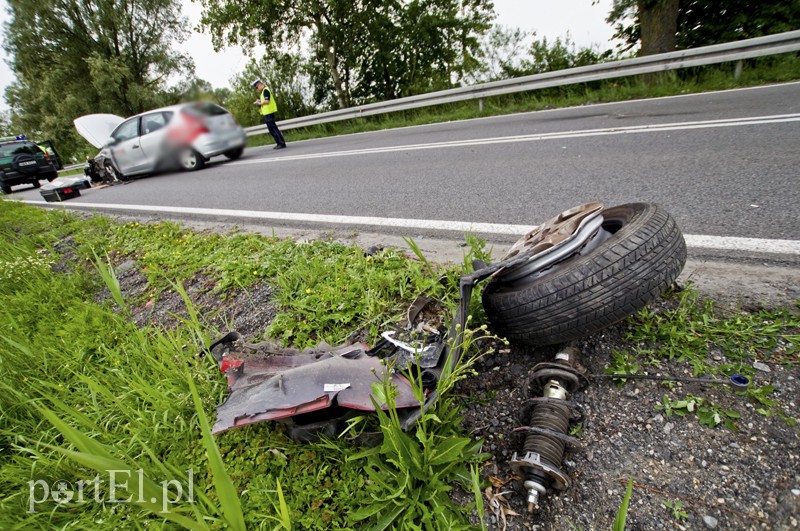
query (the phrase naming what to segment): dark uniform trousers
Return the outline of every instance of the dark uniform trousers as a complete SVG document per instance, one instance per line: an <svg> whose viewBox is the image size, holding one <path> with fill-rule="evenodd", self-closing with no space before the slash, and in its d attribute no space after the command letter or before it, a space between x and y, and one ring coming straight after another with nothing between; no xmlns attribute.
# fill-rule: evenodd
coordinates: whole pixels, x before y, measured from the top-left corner
<svg viewBox="0 0 800 531"><path fill-rule="evenodd" d="M275 113L270 113L272 114L263 115L262 118L263 121L267 127L270 134L273 138L278 146L286 146L285 141L280 131L277 126L275 118Z"/></svg>

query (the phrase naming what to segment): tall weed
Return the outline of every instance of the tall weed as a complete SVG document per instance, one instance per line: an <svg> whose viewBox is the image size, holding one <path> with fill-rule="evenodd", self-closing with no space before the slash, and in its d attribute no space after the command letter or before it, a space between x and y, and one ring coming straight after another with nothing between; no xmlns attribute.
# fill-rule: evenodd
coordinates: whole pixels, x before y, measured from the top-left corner
<svg viewBox="0 0 800 531"><path fill-rule="evenodd" d="M406 377L411 383L422 410L420 418L409 432L404 431L395 403L397 391L388 377L373 384L372 398L382 436L382 444L351 456L350 460L365 460L364 469L369 479L367 490L373 500L371 504L358 509L353 515L354 521L368 521L375 530L388 528L428 530L470 529L465 512L474 508L482 518L483 512L482 494L475 467L491 456L481 452L483 442L459 434L459 408L449 392L457 381L473 371L472 366L482 355L472 347L483 337L484 328L477 332L467 331L462 348L470 354L462 358L452 371L445 372L437 385L438 399L430 409L425 409L426 398L420 373L405 373ZM452 505L448 495L455 481L475 495L475 503L466 508L457 508Z"/></svg>
<svg viewBox="0 0 800 531"><path fill-rule="evenodd" d="M303 445L288 439L279 425L252 425L211 439L205 419L226 394L224 379L211 358L199 356L212 337L202 313L191 305L188 286L199 278L226 279L219 296L266 280L278 287L279 315L290 315L274 329L292 342L336 341L355 328L376 335L419 292L427 289L453 304L456 286L448 280L458 275L444 269L436 276L392 250L368 257L355 250L334 244L299 244L248 235L202 235L171 224L115 224L100 216L87 219L0 201L0 274L5 271L7 282L0 282L0 361L5 377L0 383L0 490L9 494L0 500L0 528L123 528L156 526L260 528L273 523L285 529L350 529L362 522L378 522L376 515L353 520L378 499L392 499L367 477L385 477L383 458L349 458L356 452L343 441ZM432 499L419 501L417 517L396 520L418 526L427 513L436 525L464 526L464 511L453 506L447 495L451 479L469 487L478 478L469 466L480 461L480 444L459 434L457 412L446 390L467 371L457 367L441 387L439 405L425 413L420 429L398 435L391 427L392 412L383 413L389 436L384 456L401 450L398 441L411 441L427 464L414 473L436 476ZM143 300L126 298L113 264L131 260L148 282L147 299L170 289L186 301L186 309L173 328L135 326L130 317ZM113 467L134 497L130 503L111 502L107 483L98 489L99 502L89 496L81 503L44 500L29 512L30 483L74 485L107 473ZM164 495L155 491L165 480L185 484L192 478L195 500L170 503L168 516L163 510ZM354 288L343 293L341 286L350 283ZM322 313L340 314L334 320Z"/></svg>

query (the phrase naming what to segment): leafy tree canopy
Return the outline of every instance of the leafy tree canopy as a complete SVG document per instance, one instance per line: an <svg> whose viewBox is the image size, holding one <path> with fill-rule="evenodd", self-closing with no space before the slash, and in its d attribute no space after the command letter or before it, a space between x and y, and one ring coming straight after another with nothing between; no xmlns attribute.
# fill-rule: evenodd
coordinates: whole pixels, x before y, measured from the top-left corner
<svg viewBox="0 0 800 531"><path fill-rule="evenodd" d="M675 45L680 49L691 48L734 41L794 30L800 28L800 0L790 0L782 2L767 0L679 0L676 7L677 25ZM607 19L610 24L615 24L615 37L624 41L624 50L631 49L648 38L642 26L642 14L664 6L666 0L614 0L613 7Z"/></svg>
<svg viewBox="0 0 800 531"><path fill-rule="evenodd" d="M619 59L612 50L600 51L598 46L578 47L568 33L564 36L549 40L545 37L538 39L535 32L528 32L515 28L495 26L483 40L480 56L481 68L472 82L484 82L512 78L589 65Z"/></svg>
<svg viewBox="0 0 800 531"><path fill-rule="evenodd" d="M313 114L318 110L312 103L312 95L308 61L296 54L283 53L275 57L266 57L259 60L251 59L244 71L232 80L233 89L224 104L244 127L261 124L258 108L252 104L258 95L252 85L253 80L262 79L274 95L277 103L281 120Z"/></svg>
<svg viewBox="0 0 800 531"><path fill-rule="evenodd" d="M800 0L773 1L765 0L696 0L689 2L681 2L679 21L678 48L690 48L740 40L800 29Z"/></svg>
<svg viewBox="0 0 800 531"><path fill-rule="evenodd" d="M356 103L395 98L454 86L478 65L479 37L488 30L494 14L491 0L206 0L202 0L204 9L202 23L210 32L217 48L230 44L250 45L257 43L266 45L272 58L277 59L280 50L296 49L304 38L308 43L311 62L309 72L315 91L315 102L324 106L346 107Z"/></svg>
<svg viewBox="0 0 800 531"><path fill-rule="evenodd" d="M6 90L6 99L12 110L12 122L15 129L31 136L53 139L61 151L73 154L87 146L74 130L72 119L85 114L106 112L126 116L175 101L179 96L178 90L169 88L169 80L193 78L194 65L191 59L173 50L172 45L183 40L188 32L187 21L180 15L180 2L175 0L9 0L9 20L5 28L5 49L13 57L10 64L17 80Z"/></svg>
<svg viewBox="0 0 800 531"><path fill-rule="evenodd" d="M0 137L5 136L9 136L13 135L10 122L10 113L0 111Z"/></svg>

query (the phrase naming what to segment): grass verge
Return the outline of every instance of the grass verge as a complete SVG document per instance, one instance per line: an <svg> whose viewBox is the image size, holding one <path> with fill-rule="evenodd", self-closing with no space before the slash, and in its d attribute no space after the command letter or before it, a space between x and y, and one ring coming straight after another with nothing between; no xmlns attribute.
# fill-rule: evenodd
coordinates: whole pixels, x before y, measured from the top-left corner
<svg viewBox="0 0 800 531"><path fill-rule="evenodd" d="M278 313L263 333L298 346L341 342L355 332L371 343L421 290L451 305L455 302L458 275L469 268L472 258L484 258L483 242L469 237L463 266L444 268L388 250L367 256L359 249L328 242L298 243L249 234L195 233L173 223L116 223L104 217L87 218L0 200L0 362L6 376L0 384L0 529L185 527L194 529L245 528L348 529L356 527L440 529L469 528L468 512L483 513L479 467L486 458L479 442L460 432L458 406L467 398L454 395L454 382L467 376L480 349L471 349L462 366L440 385L441 398L410 433L401 431L393 411L358 420L384 435L382 445L362 452L343 439L303 445L288 438L279 424L256 424L211 438L207 420L226 394L224 380L212 359L198 355L218 332L206 324L208 317L194 309L182 285L201 275L211 280L206 288L222 299L263 282L274 286ZM609 369L616 373L675 365L694 375L724 375L731 371L752 374L754 360L796 365L800 323L796 308L724 314L689 290L673 297L666 309L645 309L627 323L626 348L617 352ZM186 300L186 311L175 317L176 327L134 325L132 310L171 291ZM661 406L672 414L705 411L706 419L736 419L704 396L668 397ZM115 270L128 261L146 278L146 289L133 300L123 291ZM760 405L762 414L794 420L774 405L767 386L743 391ZM447 493L457 482L476 499L465 507L454 505ZM393 389L377 387L374 395L390 403ZM485 330L478 328L466 340L479 341Z"/></svg>
<svg viewBox="0 0 800 531"><path fill-rule="evenodd" d="M629 319L630 327L624 338L631 348L613 351L607 373L641 375L663 374L665 368L679 372L678 378L708 377L726 381L734 374L745 375L751 382L760 368L769 370L765 363L796 367L800 358L800 312L800 300L795 304L795 308L760 309L749 311L723 312L715 307L714 301L700 298L695 291L689 289L672 295L672 307L657 311L650 307L644 309ZM695 415L701 424L712 427L722 424L735 431L740 413L733 409L720 406L707 397L687 394L676 397L674 392L665 395L656 407L668 416ZM793 427L798 421L790 412L778 407L777 401L770 397L775 390L773 385L751 386L746 388L728 387L732 392L758 403L757 413L766 416L777 416ZM665 381L667 387L674 387L675 382Z"/></svg>
<svg viewBox="0 0 800 531"><path fill-rule="evenodd" d="M364 514L382 488L369 478L380 473L381 463L370 463L344 440L302 445L285 436L280 426L262 423L211 438L207 419L226 394L224 380L211 358L198 356L216 332L204 326L204 317L193 310L180 282L200 273L214 278L220 295L258 282L273 281L284 294L274 331L302 346L322 340L337 342L357 328L372 339L380 326L400 316L398 310L421 289L452 299L451 287L439 280L443 273L457 277L457 271L431 271L391 250L366 257L359 251L331 243L299 244L246 235L196 234L172 224L119 225L100 217L88 219L0 200L0 340L5 377L0 386L0 483L4 495L0 503L0 529L86 528L124 528L175 525L192 529L249 528L346 529L387 520L384 509ZM448 500L449 479L471 481L470 474L440 476L439 472L478 463L480 443L459 434L457 408L445 400L422 419L426 439L401 434L410 449L429 457L425 472L442 480L426 487L419 515L439 515L436 504L449 504L445 522L434 529L466 527L467 508L457 507ZM130 320L131 306L142 302L125 299L112 265L124 259L135 259L150 281L149 297L171 289L187 298L188 310L176 327L138 327ZM469 441L473 457L454 451L453 441ZM389 415L371 420L397 436Z"/></svg>

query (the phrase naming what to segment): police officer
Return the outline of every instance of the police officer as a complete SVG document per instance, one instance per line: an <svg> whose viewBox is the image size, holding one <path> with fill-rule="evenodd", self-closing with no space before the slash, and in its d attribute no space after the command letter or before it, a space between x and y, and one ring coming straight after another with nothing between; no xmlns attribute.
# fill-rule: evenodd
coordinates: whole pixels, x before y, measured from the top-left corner
<svg viewBox="0 0 800 531"><path fill-rule="evenodd" d="M263 121L267 127L269 132L277 144L273 149L282 149L286 147L285 141L276 123L275 116L277 109L277 105L269 89L268 90L260 79L253 82L252 86L258 90L260 98L253 103L259 107L260 113Z"/></svg>

